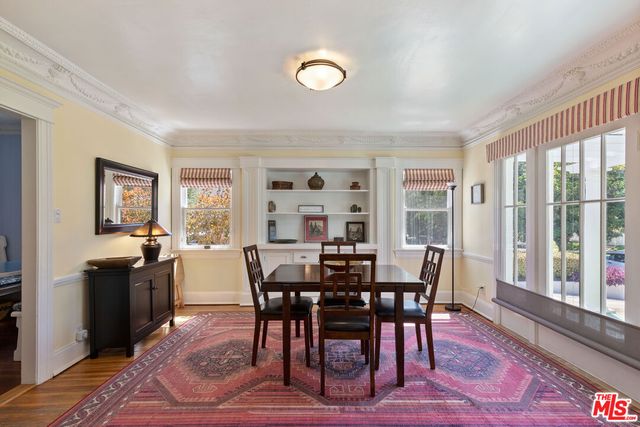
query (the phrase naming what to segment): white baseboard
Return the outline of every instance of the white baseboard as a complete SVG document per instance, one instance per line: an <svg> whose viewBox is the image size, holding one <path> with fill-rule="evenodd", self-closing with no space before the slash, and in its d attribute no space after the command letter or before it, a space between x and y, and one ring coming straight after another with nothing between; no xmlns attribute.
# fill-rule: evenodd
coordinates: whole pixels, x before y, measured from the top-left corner
<svg viewBox="0 0 640 427"><path fill-rule="evenodd" d="M184 292L184 304L201 305L217 305L240 304L241 300L238 292L230 291L206 291L202 292Z"/></svg>
<svg viewBox="0 0 640 427"><path fill-rule="evenodd" d="M53 364L53 376L57 375L85 358L89 355L89 341L83 341L81 342L73 342L66 345L65 346L54 351Z"/></svg>

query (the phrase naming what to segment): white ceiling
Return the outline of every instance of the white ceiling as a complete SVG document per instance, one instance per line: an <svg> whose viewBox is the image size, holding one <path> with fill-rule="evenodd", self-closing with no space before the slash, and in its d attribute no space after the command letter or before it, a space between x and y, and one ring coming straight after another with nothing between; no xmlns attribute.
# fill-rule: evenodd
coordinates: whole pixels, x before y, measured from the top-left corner
<svg viewBox="0 0 640 427"><path fill-rule="evenodd" d="M356 0L226 0L62 0L45 2L33 0L0 0L0 15L132 101L173 132L252 132L303 131L409 133L460 132L597 42L640 18L640 0L420 0L408 1ZM326 92L310 92L295 82L294 73L301 59L310 59L308 53L324 49L347 70L348 78L341 86Z"/></svg>

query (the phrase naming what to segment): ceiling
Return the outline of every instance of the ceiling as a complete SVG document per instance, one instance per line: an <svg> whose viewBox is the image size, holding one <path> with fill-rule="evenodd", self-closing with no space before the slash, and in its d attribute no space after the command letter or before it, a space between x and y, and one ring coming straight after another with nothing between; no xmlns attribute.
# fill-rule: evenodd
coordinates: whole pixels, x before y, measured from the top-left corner
<svg viewBox="0 0 640 427"><path fill-rule="evenodd" d="M557 70L559 66L620 29L640 19L640 0L426 0L404 1L359 0L273 0L269 1L223 0L64 0L45 2L33 0L0 0L0 15L116 91L146 112L169 133L319 132L422 133L460 134L492 111ZM300 60L317 56L330 57L347 69L347 79L340 87L324 92L312 92L299 85L293 76Z"/></svg>

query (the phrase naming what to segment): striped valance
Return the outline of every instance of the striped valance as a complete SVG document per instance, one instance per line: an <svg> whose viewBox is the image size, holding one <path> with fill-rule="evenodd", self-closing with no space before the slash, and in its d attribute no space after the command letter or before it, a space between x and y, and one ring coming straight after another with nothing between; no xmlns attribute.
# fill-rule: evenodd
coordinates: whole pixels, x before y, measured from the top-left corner
<svg viewBox="0 0 640 427"><path fill-rule="evenodd" d="M227 168L181 168L180 182L182 187L207 188L226 188L231 187L232 182L231 169Z"/></svg>
<svg viewBox="0 0 640 427"><path fill-rule="evenodd" d="M435 191L446 190L449 183L454 181L454 174L452 169L404 169L404 175L403 188L406 190L429 191Z"/></svg>
<svg viewBox="0 0 640 427"><path fill-rule="evenodd" d="M640 108L640 76L601 93L586 100L573 105L561 111L536 122L487 145L486 150L487 158L489 162L516 154L546 143L598 126L638 113Z"/></svg>
<svg viewBox="0 0 640 427"><path fill-rule="evenodd" d="M113 174L113 180L114 184L120 186L145 187L151 187L153 179L139 176L135 176L118 174Z"/></svg>

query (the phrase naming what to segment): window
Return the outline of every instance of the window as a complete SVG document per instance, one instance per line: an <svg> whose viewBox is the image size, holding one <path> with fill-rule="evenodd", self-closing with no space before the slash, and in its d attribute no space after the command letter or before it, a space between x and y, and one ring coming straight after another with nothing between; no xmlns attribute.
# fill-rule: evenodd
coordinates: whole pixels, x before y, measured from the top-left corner
<svg viewBox="0 0 640 427"><path fill-rule="evenodd" d="M547 294L558 300L624 320L625 254L625 130L621 129L561 146L546 151L546 187L547 261Z"/></svg>
<svg viewBox="0 0 640 427"><path fill-rule="evenodd" d="M527 172L526 153L503 159L502 200L502 219L503 229L502 236L503 258L503 280L521 287L526 287L527 243L527 220L526 216L527 204Z"/></svg>
<svg viewBox="0 0 640 427"><path fill-rule="evenodd" d="M404 222L405 238L403 244L407 246L411 246L418 245L423 246L428 244L439 245L449 245L449 221L450 199L447 190L434 190L428 191L408 190L404 190Z"/></svg>
<svg viewBox="0 0 640 427"><path fill-rule="evenodd" d="M215 246L226 247L231 245L232 213L231 209L232 205L231 171L227 169L203 169L190 168L181 170L181 188L180 192L181 202L181 247L196 247Z"/></svg>
<svg viewBox="0 0 640 427"><path fill-rule="evenodd" d="M116 209L117 213L116 218L116 223L128 224L139 223L144 223L151 218L151 212L152 186L141 186L125 185L119 188L116 185L116 196L117 194Z"/></svg>

